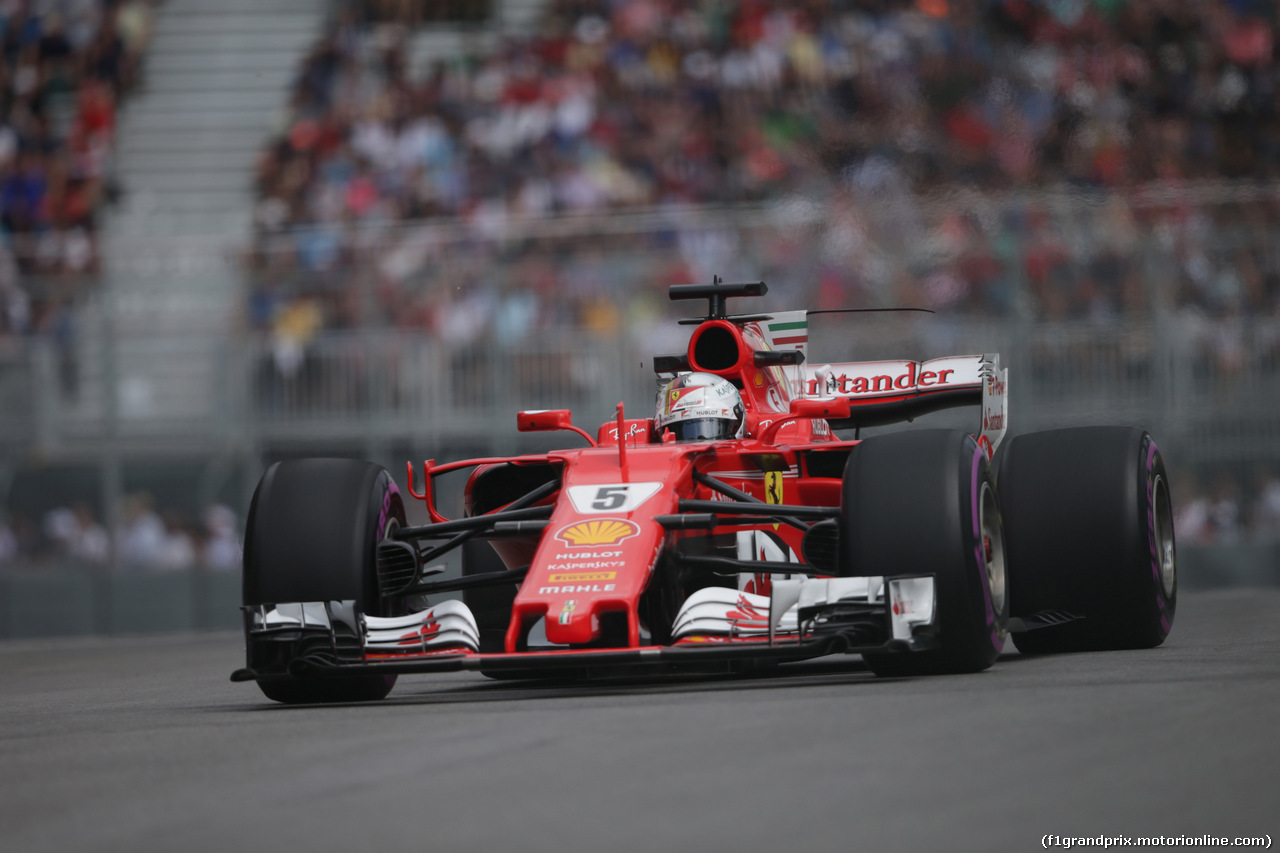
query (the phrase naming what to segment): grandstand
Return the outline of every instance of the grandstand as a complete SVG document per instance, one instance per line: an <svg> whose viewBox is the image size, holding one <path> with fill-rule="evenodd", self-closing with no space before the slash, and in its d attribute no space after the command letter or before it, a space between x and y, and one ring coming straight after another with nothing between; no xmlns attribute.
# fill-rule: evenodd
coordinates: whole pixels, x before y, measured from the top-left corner
<svg viewBox="0 0 1280 853"><path fill-rule="evenodd" d="M999 350L1012 368L1015 429L1099 421L1149 425L1206 508L1203 541L1280 531L1280 506L1266 510L1276 480L1256 473L1280 457L1280 111L1273 92L1275 15L1268 4L943 2L671 4L654 0L499 0L430 4L345 0L136 0L119 32L145 32L118 83L106 170L85 251L70 228L24 231L8 219L13 272L0 271L0 498L10 528L84 499L108 530L125 524L125 494L147 491L191 526L212 503L244 511L253 482L271 459L316 453L366 456L399 471L404 459L516 449L515 410L573 405L579 423L604 420L620 398L635 412L652 405L651 357L682 346L664 287L717 275L770 282L770 309L918 305L937 309L936 317L813 329L813 348L830 360ZM76 70L81 88L52 91L47 115L70 141L96 72ZM37 233L63 234L63 266L40 266ZM66 68L101 67L101 37L73 57Z"/></svg>

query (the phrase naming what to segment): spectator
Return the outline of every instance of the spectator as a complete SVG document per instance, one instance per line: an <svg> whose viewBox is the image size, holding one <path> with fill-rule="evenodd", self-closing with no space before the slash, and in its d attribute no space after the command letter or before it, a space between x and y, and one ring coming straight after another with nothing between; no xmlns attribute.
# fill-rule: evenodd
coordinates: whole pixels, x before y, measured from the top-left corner
<svg viewBox="0 0 1280 853"><path fill-rule="evenodd" d="M1215 540L1219 542L1233 542L1239 538L1241 531L1241 509L1239 497L1239 485L1234 477L1226 473L1221 473L1215 483L1209 513Z"/></svg>
<svg viewBox="0 0 1280 853"><path fill-rule="evenodd" d="M43 520L42 529L46 541L57 555L64 556L70 553L72 545L77 533L77 520L75 514L71 509L64 507L58 507L46 513Z"/></svg>
<svg viewBox="0 0 1280 853"><path fill-rule="evenodd" d="M1213 541L1215 532L1212 517L1212 504L1208 498L1200 492L1195 477L1188 472L1177 480L1173 497L1174 515L1174 527L1179 542L1187 544L1202 545Z"/></svg>
<svg viewBox="0 0 1280 853"><path fill-rule="evenodd" d="M153 510L151 494L140 492L128 496L124 510L124 519L117 536L123 568L168 571L184 571L199 566L215 571L238 571L242 561L242 545L237 529L235 513L227 506L213 504L204 514L206 536L197 536L179 512L169 508L159 515ZM29 560L39 565L70 563L101 567L110 562L112 538L86 501L78 501L71 507L57 507L45 513L39 526L33 526L23 513L14 514L11 520L0 511L0 568Z"/></svg>
<svg viewBox="0 0 1280 853"><path fill-rule="evenodd" d="M236 516L230 508L223 505L213 505L207 509L204 516L206 535L203 545L201 562L205 568L216 571L239 571L242 563L242 545L236 530Z"/></svg>
<svg viewBox="0 0 1280 853"><path fill-rule="evenodd" d="M111 543L107 531L96 519L89 505L84 502L77 502L72 511L75 523L69 544L68 553L73 558L88 564L100 566L109 562Z"/></svg>
<svg viewBox="0 0 1280 853"><path fill-rule="evenodd" d="M832 271L821 284L824 301L885 305L906 272L924 283L924 293L949 310L997 314L1023 310L1049 318L1106 318L1151 309L1135 250L1135 235L1166 226L1177 230L1185 277L1204 286L1181 289L1179 298L1202 306L1226 289L1233 270L1200 250L1205 238L1177 205L1136 207L1122 194L1092 223L1067 223L1015 199L993 226L926 217L918 194L960 185L984 191L1134 189L1156 180L1175 190L1189 180L1227 175L1262 180L1274 175L1280 132L1240 117L1272 114L1266 81L1276 67L1272 25L1240 4L1030 4L1011 0L930 6L894 0L868 8L829 4L681 4L560 0L548 4L543 26L474 56L438 63L417 79L407 72L404 31L384 22L417 20L373 11L369 3L347 2L299 71L287 129L264 150L260 163L257 268L273 299L320 298L328 325L382 323L407 313L431 328L440 312L406 309L405 283L446 294L443 247L389 233L370 244L358 226L404 218L456 217L472 250L500 241L511 251L509 228L546 216L686 204L747 204L804 195L820 205L801 257L823 256ZM571 292L579 248L550 251L553 304L514 308L519 325L558 326L585 322L611 334L598 294ZM712 235L690 235L682 222L680 252L700 281L740 263L748 276L776 269L795 281L810 271L774 259L762 246L736 247ZM1214 320L1202 339L1218 372L1239 370L1241 325L1229 316ZM610 295L653 286L645 268L610 268ZM1091 229L1103 250L1082 258L1063 233L1076 226ZM496 299L478 326L486 336L508 327L513 318ZM657 248L638 235L617 242L639 254ZM387 285L379 305L354 296ZM291 271L273 259L296 251L300 263ZM1240 289L1262 295L1262 270ZM910 269L925 247L945 250ZM455 302L420 291L418 304ZM322 226L280 241L294 226Z"/></svg>
<svg viewBox="0 0 1280 853"><path fill-rule="evenodd" d="M1271 468L1265 467L1257 474L1257 490L1253 510L1251 527L1255 536L1266 538L1280 538L1280 479Z"/></svg>
<svg viewBox="0 0 1280 853"><path fill-rule="evenodd" d="M186 522L178 512L169 509L163 515L163 533L154 568L164 571L185 571L195 567L198 555L195 540L189 531Z"/></svg>
<svg viewBox="0 0 1280 853"><path fill-rule="evenodd" d="M17 561L19 554L19 545L17 537L9 525L6 517L0 514L0 567L11 565Z"/></svg>
<svg viewBox="0 0 1280 853"><path fill-rule="evenodd" d="M16 275L0 274L0 309L18 305L26 316L21 324L0 317L0 335L15 336L41 330L46 309L57 302L47 298L52 288L31 285L31 276L68 277L72 286L57 289L62 300L72 295L80 277L97 272L96 213L105 196L114 136L115 108L121 96L136 81L139 58L149 39L152 0L129 0L123 3L90 1L67 3L9 2L0 29L0 223L5 267L11 262ZM52 104L65 93L74 93L75 108L65 135Z"/></svg>
<svg viewBox="0 0 1280 853"><path fill-rule="evenodd" d="M139 491L126 498L121 529L117 533L120 561L125 567L152 568L159 567L164 559L167 533L165 525L154 511L151 494Z"/></svg>

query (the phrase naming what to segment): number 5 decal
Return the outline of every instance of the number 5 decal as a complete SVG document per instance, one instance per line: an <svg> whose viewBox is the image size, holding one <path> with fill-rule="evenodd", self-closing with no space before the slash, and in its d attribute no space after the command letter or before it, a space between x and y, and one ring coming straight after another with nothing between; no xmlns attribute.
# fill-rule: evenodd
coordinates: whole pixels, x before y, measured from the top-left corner
<svg viewBox="0 0 1280 853"><path fill-rule="evenodd" d="M602 486L597 488L595 498L591 503L591 509L598 511L610 511L618 509L626 502L627 492L627 486Z"/></svg>
<svg viewBox="0 0 1280 853"><path fill-rule="evenodd" d="M570 487L567 492L575 508L580 514L595 514L611 512L627 513L633 510L655 494L663 487L661 482L641 482L639 483L582 485Z"/></svg>

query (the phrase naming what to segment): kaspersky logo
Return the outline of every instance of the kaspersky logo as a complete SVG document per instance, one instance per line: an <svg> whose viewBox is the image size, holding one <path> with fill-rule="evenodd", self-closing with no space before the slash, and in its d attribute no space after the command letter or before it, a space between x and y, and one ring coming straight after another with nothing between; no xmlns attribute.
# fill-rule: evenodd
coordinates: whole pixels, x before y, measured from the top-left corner
<svg viewBox="0 0 1280 853"><path fill-rule="evenodd" d="M590 546L613 545L638 534L640 529L635 523L621 519L593 519L573 523L556 532L556 538L574 546Z"/></svg>

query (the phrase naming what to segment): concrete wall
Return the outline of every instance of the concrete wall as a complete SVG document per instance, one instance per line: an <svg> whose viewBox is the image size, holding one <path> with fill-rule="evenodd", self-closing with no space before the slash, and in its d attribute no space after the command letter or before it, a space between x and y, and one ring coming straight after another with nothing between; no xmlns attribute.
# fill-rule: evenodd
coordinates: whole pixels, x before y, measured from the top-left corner
<svg viewBox="0 0 1280 853"><path fill-rule="evenodd" d="M1231 587L1280 587L1280 540L1266 542L1253 542L1204 546L1187 546L1180 543L1177 547L1179 583L1181 589L1207 589Z"/></svg>
<svg viewBox="0 0 1280 853"><path fill-rule="evenodd" d="M72 565L46 568L0 572L0 639L57 636L139 634L234 629L240 628L240 576L236 573L185 572L166 574L125 573L113 575Z"/></svg>

